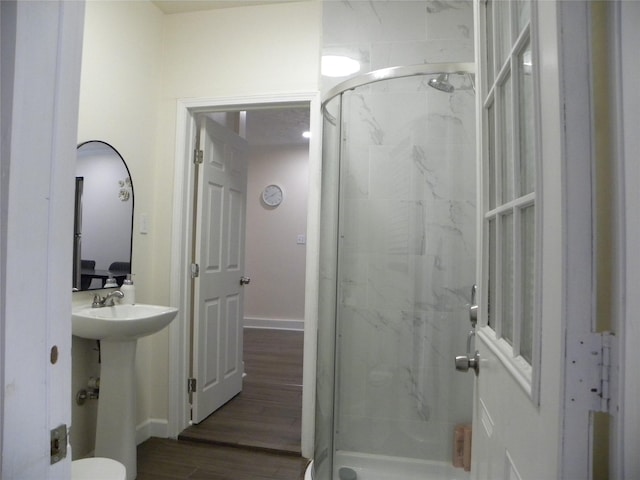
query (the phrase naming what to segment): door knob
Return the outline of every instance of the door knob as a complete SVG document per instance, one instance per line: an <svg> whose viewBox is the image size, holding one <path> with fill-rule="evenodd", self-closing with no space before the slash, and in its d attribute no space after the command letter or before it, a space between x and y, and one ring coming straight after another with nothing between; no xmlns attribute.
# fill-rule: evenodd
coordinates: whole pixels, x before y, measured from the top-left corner
<svg viewBox="0 0 640 480"><path fill-rule="evenodd" d="M472 369L477 376L479 373L479 353L477 350L472 357L470 354L458 356L455 357L455 367L457 371L465 372Z"/></svg>
<svg viewBox="0 0 640 480"><path fill-rule="evenodd" d="M240 284L241 286L249 284L251 279L249 277L243 276L240 279Z"/></svg>

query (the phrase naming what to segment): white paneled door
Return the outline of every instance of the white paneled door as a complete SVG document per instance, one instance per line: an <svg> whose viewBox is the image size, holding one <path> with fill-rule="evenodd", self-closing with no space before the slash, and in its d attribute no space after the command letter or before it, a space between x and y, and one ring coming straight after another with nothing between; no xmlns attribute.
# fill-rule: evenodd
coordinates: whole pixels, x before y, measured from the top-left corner
<svg viewBox="0 0 640 480"><path fill-rule="evenodd" d="M474 400L472 478L482 480L591 479L592 459L590 413L600 385L591 376L598 362L596 345L601 337L591 333L593 260L591 254L592 220L589 124L590 112L588 25L588 2L544 2L484 0L476 2L476 39L478 43L480 135L478 277L479 319L475 344L479 357Z"/></svg>
<svg viewBox="0 0 640 480"><path fill-rule="evenodd" d="M0 478L26 480L68 479L71 475L71 451L67 446L71 424L71 373L72 367L71 296L72 252L70 240L73 226L73 201L84 13L84 2L2 2L0 6L1 41L2 51L0 68L2 88L0 115L2 130L0 145L0 383Z"/></svg>
<svg viewBox="0 0 640 480"><path fill-rule="evenodd" d="M243 287L241 281L244 274L245 202L247 179L247 142L235 133L206 117L202 117L202 124L200 128L200 147L202 151L202 162L198 167L198 195L196 213L196 233L194 262L198 271L194 279L193 366L193 377L196 383L192 398L192 421L197 424L241 391L243 371L242 347L243 343Z"/></svg>

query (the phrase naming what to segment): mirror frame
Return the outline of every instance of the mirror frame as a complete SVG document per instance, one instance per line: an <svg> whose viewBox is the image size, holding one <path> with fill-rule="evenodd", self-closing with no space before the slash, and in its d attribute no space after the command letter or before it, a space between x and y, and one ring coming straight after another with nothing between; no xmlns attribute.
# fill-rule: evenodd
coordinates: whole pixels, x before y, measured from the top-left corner
<svg viewBox="0 0 640 480"><path fill-rule="evenodd" d="M132 262L133 258L133 241L134 227L135 205L135 190L129 167L124 158L116 148L108 142L101 140L88 140L77 144L76 152L83 146L93 143L98 143L108 148L119 157L123 164L130 182L131 194L130 198L131 204L131 220L129 244L129 262L130 268L128 273L131 273ZM103 282L103 287L98 287L83 289L81 287L81 250L77 253L75 246L75 230L74 233L74 252L73 265L72 292L83 291L97 290L104 287L104 279ZM78 206L76 201L74 204L74 218Z"/></svg>

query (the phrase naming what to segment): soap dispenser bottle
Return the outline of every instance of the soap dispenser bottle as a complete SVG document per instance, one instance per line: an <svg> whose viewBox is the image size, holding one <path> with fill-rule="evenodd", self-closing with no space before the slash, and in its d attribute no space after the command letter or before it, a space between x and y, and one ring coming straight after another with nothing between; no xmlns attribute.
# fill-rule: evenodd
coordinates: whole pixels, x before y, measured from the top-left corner
<svg viewBox="0 0 640 480"><path fill-rule="evenodd" d="M135 304L135 287L132 280L132 274L128 274L122 285L120 289L124 296L120 303L123 304L131 304L131 305Z"/></svg>

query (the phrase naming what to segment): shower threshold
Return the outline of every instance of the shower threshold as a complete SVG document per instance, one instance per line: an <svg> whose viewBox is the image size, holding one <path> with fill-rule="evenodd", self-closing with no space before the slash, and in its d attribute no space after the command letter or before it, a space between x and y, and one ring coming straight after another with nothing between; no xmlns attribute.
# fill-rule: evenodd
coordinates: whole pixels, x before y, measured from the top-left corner
<svg viewBox="0 0 640 480"><path fill-rule="evenodd" d="M338 471L342 468L346 467L354 471L357 475L357 480L469 480L470 474L459 468L454 468L449 462L427 461L417 459L357 453L358 452L337 451L334 460L334 480L339 480Z"/></svg>

